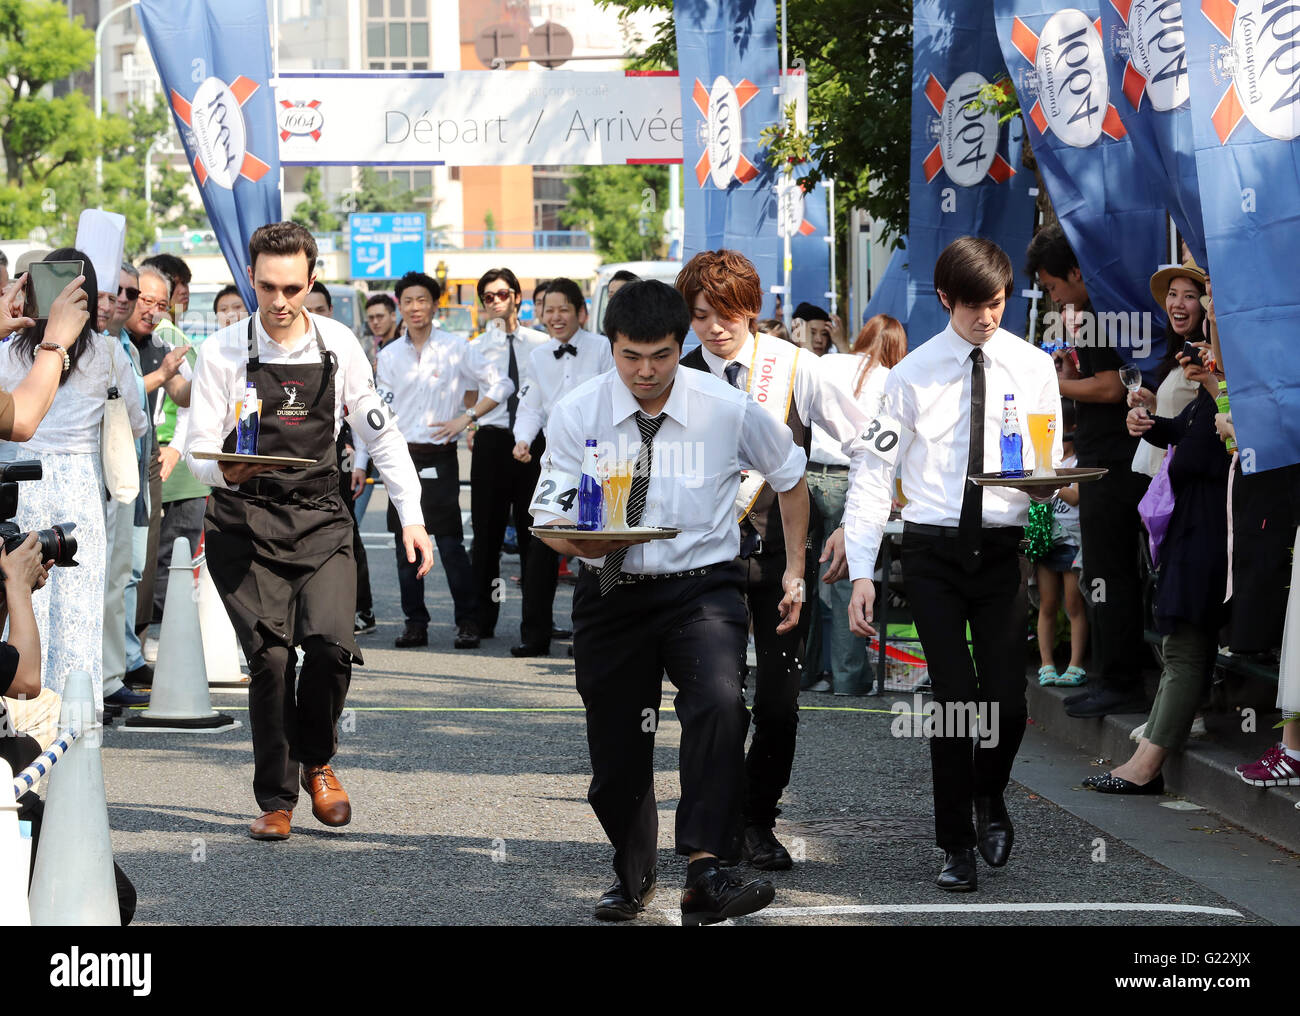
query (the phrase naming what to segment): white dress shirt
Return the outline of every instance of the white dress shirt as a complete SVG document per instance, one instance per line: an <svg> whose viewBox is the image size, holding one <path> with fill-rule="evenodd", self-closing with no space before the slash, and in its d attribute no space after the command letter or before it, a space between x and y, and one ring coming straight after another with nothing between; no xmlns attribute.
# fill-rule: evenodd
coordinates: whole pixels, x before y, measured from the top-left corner
<svg viewBox="0 0 1300 1016"><path fill-rule="evenodd" d="M897 458L906 505L901 513L905 522L958 527L965 490L970 431L971 345L949 327L908 354L887 376L878 422L886 416L900 424ZM982 347L985 360L984 471L1000 470L1000 441L1005 394L1013 393L1022 436L1024 469L1034 466L1026 419L1029 413L1055 413L1058 424L1054 437L1053 466L1061 464L1061 404L1053 358L1008 331L1000 329ZM852 579L871 577L891 504L894 466L873 452L865 469L850 483L845 510L846 550ZM1029 495L1009 488L987 487L982 491L983 526L1022 526L1028 518Z"/></svg>
<svg viewBox="0 0 1300 1016"><path fill-rule="evenodd" d="M866 375L860 396L853 396L859 375L865 366L865 354L839 355L833 358L828 355L819 359L819 366L824 376L855 400L868 419L875 416L889 368L879 367ZM843 451L840 443L833 438L818 424L814 424L812 430L812 440L809 458L810 463L848 467L851 463L849 458Z"/></svg>
<svg viewBox="0 0 1300 1016"><path fill-rule="evenodd" d="M220 452L225 438L236 426L236 404L243 397L246 383L248 322L246 318L215 333L201 344L192 389L189 421L184 450L187 465L198 482L213 488L231 488L216 461L194 459L194 451ZM350 413L385 412L365 355L353 332L344 323L308 314L326 349L336 357L334 431L336 437L343 422L345 404ZM386 426L369 449L403 526L424 524L420 503L420 483L397 426ZM254 314L259 359L268 364L321 365L321 355L310 331L289 350L272 340L265 332L258 313Z"/></svg>
<svg viewBox="0 0 1300 1016"><path fill-rule="evenodd" d="M641 526L672 526L684 530L675 538L630 547L623 562L623 572L661 574L682 571L733 560L741 549L734 505L743 469L758 469L777 492L792 489L802 477L807 464L804 453L791 442L789 430L744 393L700 371L679 367L663 411L667 417L654 438L650 480ZM623 461L635 461L642 440L634 417L640 405L613 369L579 386L554 406L548 426L539 490L549 475L566 484L578 483L586 440L593 438ZM534 510L534 524L576 523L576 499L569 516Z"/></svg>
<svg viewBox="0 0 1300 1016"><path fill-rule="evenodd" d="M509 377L509 348L512 340L514 345L520 392L528 387L533 379L531 355L536 348L548 346L552 341L547 333L520 325L516 328L511 341L503 329L489 328L471 342L471 346L478 350L484 360L495 367L501 377ZM480 427L509 427L508 397L498 401L499 405L476 421Z"/></svg>
<svg viewBox="0 0 1300 1016"><path fill-rule="evenodd" d="M553 340L532 350L530 358L531 384L521 386L520 399L514 430L515 441L531 444L546 427L552 409L560 400L585 381L614 367L610 339L580 328L568 341L578 350L576 355L566 354L556 357L561 344Z"/></svg>

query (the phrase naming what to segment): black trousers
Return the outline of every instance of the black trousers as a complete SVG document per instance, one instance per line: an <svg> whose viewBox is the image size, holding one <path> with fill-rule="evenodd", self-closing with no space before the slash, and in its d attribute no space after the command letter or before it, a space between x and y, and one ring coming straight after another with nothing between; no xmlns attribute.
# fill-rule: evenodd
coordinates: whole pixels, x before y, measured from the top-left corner
<svg viewBox="0 0 1300 1016"><path fill-rule="evenodd" d="M775 632L780 620L778 607L785 594L781 584L786 560L784 548L777 552L764 552L738 561L746 576L745 593L754 634L756 661L753 707L754 734L746 760L745 824L772 827L780 813L779 800L790 779L795 749L798 720L798 697L804 674L802 662L811 619L808 603L803 604L797 626L782 635Z"/></svg>
<svg viewBox="0 0 1300 1016"><path fill-rule="evenodd" d="M985 529L978 566L960 554L955 538L904 533L901 556L905 591L925 655L937 705L944 716L961 718L955 723L940 722L930 740L937 845L948 851L971 849L977 844L972 812L974 796L1000 796L1009 782L1012 765L1025 731L1027 716L1024 641L1027 608L1018 559L1019 529ZM958 707L978 703L987 718L987 740L976 736L982 729L969 723L971 713ZM970 624L971 646L966 643L966 624Z"/></svg>
<svg viewBox="0 0 1300 1016"><path fill-rule="evenodd" d="M742 570L734 561L699 576L622 584L602 598L594 571L584 569L575 589L573 617L576 685L586 707L587 733L593 774L588 798L614 849L613 869L626 887L636 889L657 861L658 812L653 787L653 751L665 671L678 691L673 703L681 726L680 798L676 814L676 853L706 852L721 857L739 857L744 744L748 722L739 676L739 662L747 639Z"/></svg>
<svg viewBox="0 0 1300 1016"><path fill-rule="evenodd" d="M522 542L520 548L523 565L522 583L523 595L521 629L521 644L535 647L549 647L553 627L553 605L558 583L559 555L542 541L530 540L525 557ZM525 532L532 520L526 508L531 498L531 491L522 513L515 516L517 534ZM534 461L540 463L540 455L544 447L544 435L537 440L542 442L541 449L532 452Z"/></svg>
<svg viewBox="0 0 1300 1016"><path fill-rule="evenodd" d="M1142 696L1141 665L1149 658L1145 643L1139 567L1139 536L1145 532L1136 508L1150 482L1147 476L1132 471L1128 461L1097 462L1111 471L1099 480L1080 485L1080 531L1084 547L1083 576L1085 599L1089 614L1091 656L1089 682L1104 690L1135 696Z"/></svg>
<svg viewBox="0 0 1300 1016"><path fill-rule="evenodd" d="M485 637L495 633L502 597L495 587L500 575L500 556L506 528L512 512L515 520L522 578L526 581L529 547L533 541L528 528L530 518L528 510L539 476L544 440L540 435L531 447L532 461L522 464L513 458L514 437L507 428L488 427L477 430L471 456L471 522L473 533L471 561L478 604L479 630Z"/></svg>
<svg viewBox="0 0 1300 1016"><path fill-rule="evenodd" d="M316 765L328 763L338 748L337 727L351 679L351 656L349 651L316 635L303 640L304 659L299 673L296 651L291 647L271 644L248 660L251 680L249 692L249 717L254 749L254 796L262 810L294 809L299 795L299 764Z"/></svg>
<svg viewBox="0 0 1300 1016"><path fill-rule="evenodd" d="M154 586L157 573L157 564L162 515L162 490L160 449L151 432L149 436L152 457L149 462L148 477L150 506L146 557L137 590L137 609L134 621L135 629L143 643L144 635L152 620L154 608Z"/></svg>
<svg viewBox="0 0 1300 1016"><path fill-rule="evenodd" d="M444 572L453 601L454 619L458 627L476 623L477 614L470 560L464 546L462 537L453 535L434 535L433 541ZM405 549L399 537L394 541L401 603L407 623L427 626L430 622L430 615L425 602L425 580L418 577L419 556L415 563L408 562Z"/></svg>
<svg viewBox="0 0 1300 1016"><path fill-rule="evenodd" d="M359 613L373 613L373 601L369 576L368 561L356 517L355 504L351 489L351 472L340 470L341 497L353 521L353 554L356 564L357 575L356 592L356 608Z"/></svg>

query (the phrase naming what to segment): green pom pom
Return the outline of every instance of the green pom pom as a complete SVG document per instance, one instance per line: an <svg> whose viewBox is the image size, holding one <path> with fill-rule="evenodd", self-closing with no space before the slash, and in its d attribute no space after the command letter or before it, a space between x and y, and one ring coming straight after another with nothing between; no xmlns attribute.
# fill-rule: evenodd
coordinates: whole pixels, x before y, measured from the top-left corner
<svg viewBox="0 0 1300 1016"><path fill-rule="evenodd" d="M1031 503L1029 510L1028 521L1025 527L1025 537L1027 544L1026 556L1033 561L1037 561L1047 556L1052 546L1052 534L1054 514L1052 503Z"/></svg>

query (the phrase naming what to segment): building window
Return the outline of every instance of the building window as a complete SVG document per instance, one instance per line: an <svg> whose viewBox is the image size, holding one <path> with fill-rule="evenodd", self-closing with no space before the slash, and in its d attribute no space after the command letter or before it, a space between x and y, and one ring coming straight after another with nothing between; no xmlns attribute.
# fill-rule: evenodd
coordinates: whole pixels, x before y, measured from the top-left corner
<svg viewBox="0 0 1300 1016"><path fill-rule="evenodd" d="M372 70L429 70L431 28L427 0L370 0L367 7L366 48L367 66Z"/></svg>
<svg viewBox="0 0 1300 1016"><path fill-rule="evenodd" d="M569 167L551 166L535 166L533 174L534 198L534 228L538 230L559 230L568 229L560 222L560 214L567 206L570 189L570 182L573 172Z"/></svg>

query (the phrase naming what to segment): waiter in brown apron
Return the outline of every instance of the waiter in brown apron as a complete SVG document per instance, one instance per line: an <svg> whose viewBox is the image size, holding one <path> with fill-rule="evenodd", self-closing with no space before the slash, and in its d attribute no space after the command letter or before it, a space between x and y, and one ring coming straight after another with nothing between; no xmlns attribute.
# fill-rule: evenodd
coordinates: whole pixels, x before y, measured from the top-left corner
<svg viewBox="0 0 1300 1016"><path fill-rule="evenodd" d="M356 575L351 520L341 495L335 443L345 403L353 429L363 431L403 524L403 536L410 561L420 551L422 573L432 564L432 550L419 510L419 480L391 417L376 392L366 356L347 326L305 313L301 307L315 278L316 244L308 231L289 222L259 228L250 242L250 274L259 302L258 314L219 332L203 344L192 391L191 428L186 451L193 472L214 487L205 519L208 566L250 664L249 716L254 746L254 794L264 813L249 827L254 839L287 839L300 784L311 795L313 814L326 825L341 826L351 821L350 801L329 764L337 749L337 726L350 680L352 662L363 662L353 635ZM257 453L312 460L307 467L274 467L193 459L193 451L235 450L235 395L242 396L246 382L254 384L261 404ZM300 672L297 667L297 645L305 653Z"/></svg>

